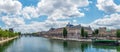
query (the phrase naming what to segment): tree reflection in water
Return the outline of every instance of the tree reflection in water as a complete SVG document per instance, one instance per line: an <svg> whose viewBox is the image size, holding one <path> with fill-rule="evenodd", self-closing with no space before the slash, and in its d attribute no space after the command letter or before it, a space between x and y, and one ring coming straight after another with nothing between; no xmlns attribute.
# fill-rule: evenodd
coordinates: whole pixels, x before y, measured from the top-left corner
<svg viewBox="0 0 120 52"><path fill-rule="evenodd" d="M13 43L15 39L10 41L9 41L2 44L0 44L0 52L5 52L6 49L12 44L13 44Z"/></svg>
<svg viewBox="0 0 120 52"><path fill-rule="evenodd" d="M91 44L78 42L67 41L63 41L64 52L65 51L74 51L72 50L77 51L85 52L85 51L89 46ZM79 48L79 49L78 50L78 48Z"/></svg>
<svg viewBox="0 0 120 52"><path fill-rule="evenodd" d="M68 43L67 41L63 41L63 45L65 49L66 47L67 49Z"/></svg>
<svg viewBox="0 0 120 52"><path fill-rule="evenodd" d="M81 52L85 52L86 51L84 50L88 48L88 44L86 43L81 43Z"/></svg>
<svg viewBox="0 0 120 52"><path fill-rule="evenodd" d="M65 40L67 41L59 40L54 40L38 37L21 37L20 39L16 39L0 45L0 52L120 52L120 46L109 46L99 45L95 45L89 42L81 42L73 41L69 41ZM20 44L19 42L23 42L22 43L20 46ZM36 41L31 41L31 40L35 40ZM22 47L21 45L23 45Z"/></svg>

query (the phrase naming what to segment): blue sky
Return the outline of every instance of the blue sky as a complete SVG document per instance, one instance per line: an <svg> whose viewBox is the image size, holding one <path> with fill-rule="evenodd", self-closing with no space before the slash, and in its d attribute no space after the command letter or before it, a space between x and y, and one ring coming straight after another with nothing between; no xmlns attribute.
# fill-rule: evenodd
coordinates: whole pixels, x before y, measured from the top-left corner
<svg viewBox="0 0 120 52"><path fill-rule="evenodd" d="M80 18L73 18L69 19L70 21L74 20L73 19L78 21L76 22L80 24L81 23L86 23L86 24L90 23L95 20L103 16L104 14L104 12L98 10L96 6L95 8L96 0L92 1L93 0L88 0L94 2L89 5L90 6L84 7L89 9L89 11L86 11L84 8L83 6L82 11L83 12L86 14L84 17ZM23 5L23 7L30 6L37 6L37 3L40 1L38 0L34 0L36 1L32 0L19 0ZM38 18L31 19L34 21L34 20L37 21L42 21L46 20L47 17L43 16L41 17L40 15L41 18L36 19ZM27 24L29 22L28 20ZM93 9L94 9L94 10L93 11ZM97 15L94 15L95 14ZM88 20L88 18L89 18L89 19ZM71 23L72 23L73 22L71 22Z"/></svg>
<svg viewBox="0 0 120 52"><path fill-rule="evenodd" d="M45 31L52 27L57 28L63 27L69 22L75 25L80 24L84 26L89 26L89 24L92 28L105 27L117 29L120 28L120 24L117 22L120 22L120 0L1 0L0 3L0 26L1 28L6 29L13 27L16 30L14 31L29 32L34 32Z"/></svg>
<svg viewBox="0 0 120 52"><path fill-rule="evenodd" d="M86 23L86 24L90 23L96 19L97 19L103 16L104 14L104 12L98 10L96 6L95 8L96 0L88 0L93 2L94 3L90 3L90 5L86 7L83 7L82 9L82 13L83 11L86 15L84 17L77 19L79 18L72 18L68 20L72 21L73 19L78 21L76 22L80 24L81 23ZM34 0L36 1L32 0L19 0L23 5L23 7L30 6L37 6L37 3L41 0ZM33 18L32 21L35 21L33 20L38 21L43 21L47 19L47 17L45 16L41 16L43 17L39 16L42 18ZM88 8L90 10L88 11L87 11L83 8ZM28 20L27 24L29 22ZM93 11L93 9L94 9L94 10ZM94 15L95 14L97 15ZM88 20L88 18L89 18L89 19ZM30 19L30 21L31 21L31 20ZM71 21L71 23L72 23L72 22Z"/></svg>
<svg viewBox="0 0 120 52"><path fill-rule="evenodd" d="M41 0L18 0L22 3L23 7L28 6L37 6L37 3Z"/></svg>

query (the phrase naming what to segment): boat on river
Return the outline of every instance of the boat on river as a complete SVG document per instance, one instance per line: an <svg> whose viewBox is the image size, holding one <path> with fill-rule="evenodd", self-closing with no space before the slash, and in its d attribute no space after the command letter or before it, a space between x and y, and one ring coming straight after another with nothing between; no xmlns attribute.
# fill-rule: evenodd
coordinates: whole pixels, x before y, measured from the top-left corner
<svg viewBox="0 0 120 52"><path fill-rule="evenodd" d="M119 44L118 40L110 40L98 39L94 39L92 40L93 44L98 45L111 45L118 46Z"/></svg>

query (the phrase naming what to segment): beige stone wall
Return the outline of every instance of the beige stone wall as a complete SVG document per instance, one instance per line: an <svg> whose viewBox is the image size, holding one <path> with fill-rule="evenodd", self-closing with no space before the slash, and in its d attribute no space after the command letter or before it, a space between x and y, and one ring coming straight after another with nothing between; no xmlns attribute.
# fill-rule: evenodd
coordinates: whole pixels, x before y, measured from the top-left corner
<svg viewBox="0 0 120 52"><path fill-rule="evenodd" d="M106 31L106 28L99 28L99 36L116 36L116 30L113 29L109 31Z"/></svg>
<svg viewBox="0 0 120 52"><path fill-rule="evenodd" d="M80 38L81 30L78 28L72 28L66 27L66 28L68 32L68 36L66 37L71 38ZM45 33L49 36L54 37L54 36L57 37L62 37L63 32L63 28L59 28L57 29L51 30ZM86 32L88 32L88 34L92 34L92 30L85 29Z"/></svg>

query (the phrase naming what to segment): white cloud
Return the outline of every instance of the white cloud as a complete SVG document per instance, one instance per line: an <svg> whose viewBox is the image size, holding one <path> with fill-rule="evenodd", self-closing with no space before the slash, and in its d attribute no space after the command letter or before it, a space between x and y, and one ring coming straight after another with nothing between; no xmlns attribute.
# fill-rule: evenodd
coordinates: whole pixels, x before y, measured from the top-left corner
<svg viewBox="0 0 120 52"><path fill-rule="evenodd" d="M84 8L84 10L89 11L89 8Z"/></svg>
<svg viewBox="0 0 120 52"><path fill-rule="evenodd" d="M17 27L17 26L25 24L24 19L19 17L15 17L13 18L12 16L12 18L8 16L4 16L3 15L2 20L5 24L6 26L11 27Z"/></svg>
<svg viewBox="0 0 120 52"><path fill-rule="evenodd" d="M103 27L116 28L120 28L120 22L119 24L120 20L120 14L116 13L113 14L105 16L102 18L98 19L91 23L91 26L98 27Z"/></svg>
<svg viewBox="0 0 120 52"><path fill-rule="evenodd" d="M19 14L21 9L22 9L22 5L19 1L15 0L0 0L0 13L15 14Z"/></svg>
<svg viewBox="0 0 120 52"><path fill-rule="evenodd" d="M41 15L47 15L48 17L48 19L53 20L61 19L65 19L71 17L83 17L85 14L79 11L78 7L84 7L89 5L89 4L88 0L40 0L42 1L38 3L38 7L37 10L38 8L38 13Z"/></svg>
<svg viewBox="0 0 120 52"><path fill-rule="evenodd" d="M99 10L106 11L104 12L109 13L120 12L120 5L117 5L116 2L115 4L113 0L97 0L97 5L95 6L97 6Z"/></svg>
<svg viewBox="0 0 120 52"><path fill-rule="evenodd" d="M85 14L84 13L79 11L80 9L80 8L88 6L89 4L88 0L42 0L38 3L37 4L36 8L35 6L27 6L23 8L22 9L22 4L17 0L0 0L0 15L1 13L5 13L8 15L4 16L4 14L1 18L2 22L4 22L8 28L11 27L15 27L16 32L17 31L26 32L33 32L47 30L52 27L57 28L65 26L69 21L58 21L58 19L67 19L73 17L83 17ZM25 22L25 18L28 19L32 20L32 18L35 18L41 16L44 15L48 16L47 20L46 20L43 22L34 22L36 21L32 22L30 21L29 20L30 24L26 24ZM76 22L75 20L72 21Z"/></svg>
<svg viewBox="0 0 120 52"><path fill-rule="evenodd" d="M76 23L77 21L78 20L73 20L73 23Z"/></svg>
<svg viewBox="0 0 120 52"><path fill-rule="evenodd" d="M76 25L80 25L78 24L76 19L73 19L71 23L71 24Z"/></svg>
<svg viewBox="0 0 120 52"><path fill-rule="evenodd" d="M25 23L25 25L21 25L21 26L15 28L15 30L20 31L24 33L29 32L33 32L46 31L53 27L56 28L64 27L68 22L69 21L53 21L55 22L51 21L39 22L34 21L32 22L31 23L26 25Z"/></svg>
<svg viewBox="0 0 120 52"><path fill-rule="evenodd" d="M22 12L23 16L24 17L28 19L34 18L35 17L39 17L39 16L35 7L34 6L31 6L23 8Z"/></svg>
<svg viewBox="0 0 120 52"><path fill-rule="evenodd" d="M54 20L63 19L67 19L71 17L83 17L85 14L84 13L79 11L79 10L81 7L85 7L89 5L89 1L87 0L40 0L42 1L38 2L37 7L31 6L27 6L24 8L23 9L22 14L25 18L30 19L34 17L38 17L42 15L44 15L48 16L48 20Z"/></svg>

